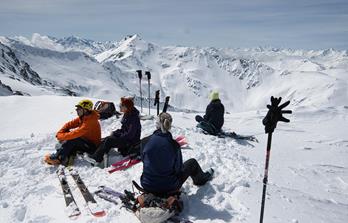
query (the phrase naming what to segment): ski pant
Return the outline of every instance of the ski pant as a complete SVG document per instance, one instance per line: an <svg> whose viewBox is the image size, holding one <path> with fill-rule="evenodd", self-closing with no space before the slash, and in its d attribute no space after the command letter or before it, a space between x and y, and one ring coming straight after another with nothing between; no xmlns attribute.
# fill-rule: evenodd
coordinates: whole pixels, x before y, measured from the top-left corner
<svg viewBox="0 0 348 223"><path fill-rule="evenodd" d="M198 126L196 127L203 129L205 131L209 134L213 135L217 135L219 132L220 131L216 129L215 126L207 121L202 117L198 115L195 118L196 121L200 123L196 125Z"/></svg>
<svg viewBox="0 0 348 223"><path fill-rule="evenodd" d="M96 150L96 146L92 143L84 139L80 138L75 138L75 139L64 141L61 144L61 148L57 149L57 154L61 161L65 161L67 159L72 155L76 155L77 152L86 152L91 154L92 153Z"/></svg>
<svg viewBox="0 0 348 223"><path fill-rule="evenodd" d="M197 185L201 185L205 184L207 180L205 176L205 174L202 170L199 164L196 159L192 158L183 163L183 172L180 180L181 186L190 176L192 179L194 184Z"/></svg>
<svg viewBox="0 0 348 223"><path fill-rule="evenodd" d="M90 157L96 160L97 162L101 162L103 159L104 154L109 153L109 152L111 149L112 148L118 148L118 150L122 155L126 153L127 147L129 146L127 142L125 140L115 136L111 135L103 139L100 145L93 155Z"/></svg>

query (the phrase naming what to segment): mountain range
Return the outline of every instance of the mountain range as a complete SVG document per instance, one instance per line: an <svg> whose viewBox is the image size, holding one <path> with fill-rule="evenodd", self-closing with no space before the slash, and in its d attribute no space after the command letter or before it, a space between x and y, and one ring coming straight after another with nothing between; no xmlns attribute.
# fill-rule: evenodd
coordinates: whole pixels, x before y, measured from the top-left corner
<svg viewBox="0 0 348 223"><path fill-rule="evenodd" d="M268 101L271 95L281 96L290 100L294 106L320 106L341 105L345 104L348 98L347 88L348 52L331 49L317 51L265 48L261 47L249 49L220 49L212 47L201 48L197 47L169 46L161 46L145 41L138 35L129 35L119 41L111 42L99 42L73 36L62 38L46 36L35 33L31 39L24 37L0 37L0 95L45 95L49 94L60 95L81 96L116 101L122 96L127 95L135 96L139 104L139 80L136 74L136 70L150 71L152 75L150 98L154 97L155 90L160 90L163 101L164 96L171 96L170 104L174 107L183 109L204 110L206 105L209 101L208 96L212 90L219 90L221 98L227 109L233 111L242 111L262 108ZM148 80L144 77L141 82L142 88L142 96L148 99Z"/></svg>

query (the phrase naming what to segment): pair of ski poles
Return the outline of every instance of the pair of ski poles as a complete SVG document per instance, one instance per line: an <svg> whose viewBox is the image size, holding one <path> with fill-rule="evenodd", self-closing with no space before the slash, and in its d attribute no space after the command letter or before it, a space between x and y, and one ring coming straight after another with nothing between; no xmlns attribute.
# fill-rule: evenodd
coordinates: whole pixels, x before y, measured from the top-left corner
<svg viewBox="0 0 348 223"><path fill-rule="evenodd" d="M145 71L145 75L147 76L148 82L148 98L149 116L150 114L150 100L151 102L150 93L150 83L151 75L150 71ZM142 70L138 70L135 72L137 72L139 80L140 89L141 107L141 113L142 111L142 93L141 86L142 74ZM157 115L159 115L159 106L160 102L159 101L159 96L160 92L158 89L155 94L155 97L154 106L158 105L157 106ZM163 112L166 112L168 107L170 97L166 95L165 102L163 109Z"/></svg>
<svg viewBox="0 0 348 223"><path fill-rule="evenodd" d="M148 82L148 97L149 103L148 101L149 114L150 116L150 83L151 75L150 71L145 71L145 75L147 76ZM137 72L139 80L140 90L141 106L141 112L143 111L142 102L142 93L141 86L142 74L142 70L138 70L135 72Z"/></svg>

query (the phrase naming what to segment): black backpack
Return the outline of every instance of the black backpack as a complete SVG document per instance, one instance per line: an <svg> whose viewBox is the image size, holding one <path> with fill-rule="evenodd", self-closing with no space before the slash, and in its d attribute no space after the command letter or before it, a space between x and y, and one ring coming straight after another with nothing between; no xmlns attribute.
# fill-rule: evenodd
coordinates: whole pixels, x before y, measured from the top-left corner
<svg viewBox="0 0 348 223"><path fill-rule="evenodd" d="M120 113L116 111L116 109L114 103L105 101L97 101L94 106L94 110L95 110L99 113L101 121L102 120L107 119L115 115L117 116L117 118L119 117Z"/></svg>

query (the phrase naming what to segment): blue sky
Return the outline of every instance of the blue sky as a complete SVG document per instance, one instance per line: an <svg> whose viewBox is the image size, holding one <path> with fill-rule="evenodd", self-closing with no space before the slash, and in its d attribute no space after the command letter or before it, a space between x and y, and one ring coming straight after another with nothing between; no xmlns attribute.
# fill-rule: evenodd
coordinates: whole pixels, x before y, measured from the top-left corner
<svg viewBox="0 0 348 223"><path fill-rule="evenodd" d="M0 35L5 36L23 35L29 37L35 32L45 35L60 37L74 35L90 39L102 41L113 41L122 39L126 35L138 33L144 40L162 45L207 46L224 47L250 47L265 46L300 49L324 49L329 48L348 49L348 0L255 0L251 1L233 0L0 0Z"/></svg>

